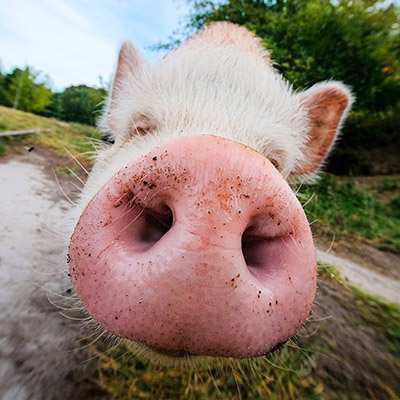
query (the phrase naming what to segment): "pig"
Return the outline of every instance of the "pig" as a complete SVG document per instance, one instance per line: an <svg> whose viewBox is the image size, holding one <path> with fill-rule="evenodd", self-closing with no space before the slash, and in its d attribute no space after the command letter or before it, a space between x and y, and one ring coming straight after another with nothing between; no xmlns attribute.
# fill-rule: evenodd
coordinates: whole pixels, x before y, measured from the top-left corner
<svg viewBox="0 0 400 400"><path fill-rule="evenodd" d="M242 359L262 356L293 336L309 315L316 292L316 255L311 231L301 205L291 187L299 182L310 182L317 176L335 142L353 101L351 90L339 81L321 82L304 91L294 91L288 82L275 70L269 54L255 35L246 29L227 22L211 23L155 64L147 63L130 42L124 43L119 53L114 79L99 125L104 134L112 137L114 143L99 151L77 205L71 211L68 226L67 272L84 313L100 332L129 344L130 349L154 363L165 365L182 365L232 358Z"/></svg>

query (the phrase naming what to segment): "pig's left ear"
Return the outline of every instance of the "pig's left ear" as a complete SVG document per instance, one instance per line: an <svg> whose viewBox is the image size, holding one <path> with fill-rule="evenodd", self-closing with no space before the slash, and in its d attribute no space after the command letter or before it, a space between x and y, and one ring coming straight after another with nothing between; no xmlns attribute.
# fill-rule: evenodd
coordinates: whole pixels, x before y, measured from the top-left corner
<svg viewBox="0 0 400 400"><path fill-rule="evenodd" d="M102 125L107 129L111 131L114 135L117 134L121 127L120 120L123 116L120 112L119 101L120 96L124 90L129 88L129 82L137 76L143 65L142 59L138 51L131 42L128 41L123 44L119 52L116 70L107 103L104 111Z"/></svg>
<svg viewBox="0 0 400 400"><path fill-rule="evenodd" d="M353 98L350 91L346 86L339 82L322 82L315 85L306 91L299 94L301 105L306 111L308 119L308 132L305 145L305 159L303 163L295 168L291 175L295 177L305 177L314 175L318 172L332 148L353 101Z"/></svg>

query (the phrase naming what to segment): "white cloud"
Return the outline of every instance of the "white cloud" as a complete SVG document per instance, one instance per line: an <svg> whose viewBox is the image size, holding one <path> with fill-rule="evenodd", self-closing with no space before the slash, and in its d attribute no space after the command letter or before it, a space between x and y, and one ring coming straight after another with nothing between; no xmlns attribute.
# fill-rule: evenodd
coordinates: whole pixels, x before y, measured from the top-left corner
<svg viewBox="0 0 400 400"><path fill-rule="evenodd" d="M108 79L112 73L118 48L121 42L126 39L133 39L141 49L167 37L177 27L179 18L184 10L177 11L175 0L131 0L104 0L100 1L90 0L0 0L0 59L4 67L8 69L16 65L21 66L28 64L50 75L57 89L73 84L85 83L93 85L98 83L98 75Z"/></svg>

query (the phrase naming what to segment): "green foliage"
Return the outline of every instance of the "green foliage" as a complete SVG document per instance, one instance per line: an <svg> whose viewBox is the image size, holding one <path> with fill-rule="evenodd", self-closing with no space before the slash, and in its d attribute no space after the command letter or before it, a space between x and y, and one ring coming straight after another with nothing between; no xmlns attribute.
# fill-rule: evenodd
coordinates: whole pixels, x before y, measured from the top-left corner
<svg viewBox="0 0 400 400"><path fill-rule="evenodd" d="M400 219L400 196L398 196L392 200L389 205L392 210L393 215L397 218Z"/></svg>
<svg viewBox="0 0 400 400"><path fill-rule="evenodd" d="M60 92L55 93L51 90L48 78L43 78L41 74L30 67L23 68L25 69L16 68L6 75L0 71L0 104L8 107L37 114L53 117L67 121L72 121L91 125L95 125L99 111L106 95L106 91L103 87L99 88L90 87L85 85L71 86Z"/></svg>
<svg viewBox="0 0 400 400"><path fill-rule="evenodd" d="M85 124L95 125L98 115L101 110L101 107L106 95L106 90L102 88L94 88L84 85L80 85L78 86L72 86L67 88L61 93L56 95L54 99L54 106L55 114L57 117L66 121L73 121Z"/></svg>
<svg viewBox="0 0 400 400"><path fill-rule="evenodd" d="M400 72L399 67L400 53L398 24L399 20L395 6L379 0L341 0L333 2L329 0L279 0L273 1L251 0L208 1L196 0L191 2L192 10L186 28L186 32L197 29L212 21L230 21L247 27L261 37L266 47L271 50L276 66L295 87L303 88L321 80L332 79L342 80L352 86L358 99L357 107L370 110L383 110L400 100Z"/></svg>
<svg viewBox="0 0 400 400"><path fill-rule="evenodd" d="M344 127L337 146L329 160L328 167L329 171L339 175L369 175L392 174L400 171L400 164L397 159L400 152L400 102L398 105L391 107L384 111L374 112L370 112L367 110L359 110L351 113Z"/></svg>
<svg viewBox="0 0 400 400"><path fill-rule="evenodd" d="M0 104L24 111L39 113L44 112L51 102L52 96L52 92L49 86L48 80L42 78L40 73L35 71L29 67L25 67L24 69L16 68L10 73L6 75L2 75L0 79Z"/></svg>
<svg viewBox="0 0 400 400"><path fill-rule="evenodd" d="M386 205L380 202L368 192L357 187L351 182L342 182L331 175L324 175L318 184L303 188L299 196L305 205L305 210L309 220L315 222L316 229L331 235L335 234L337 239L344 238L356 238L362 241L366 241L383 249L400 252L400 220L397 205L398 200L392 205Z"/></svg>

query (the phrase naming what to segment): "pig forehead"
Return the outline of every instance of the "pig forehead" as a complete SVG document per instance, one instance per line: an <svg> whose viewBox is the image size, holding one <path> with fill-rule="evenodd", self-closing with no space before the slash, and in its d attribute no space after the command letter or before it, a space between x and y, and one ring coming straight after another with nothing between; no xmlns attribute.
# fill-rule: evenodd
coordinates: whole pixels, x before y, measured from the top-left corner
<svg viewBox="0 0 400 400"><path fill-rule="evenodd" d="M206 45L223 46L223 47L232 46L245 51L251 56L260 58L269 63L271 62L269 53L266 50L262 45L260 40L261 39L245 28L228 22L217 22L210 25L191 38L182 45L179 49L184 49L188 47L197 47Z"/></svg>
<svg viewBox="0 0 400 400"><path fill-rule="evenodd" d="M305 128L305 119L297 97L293 95L291 88L273 68L260 58L250 57L243 51L234 47L214 46L201 46L178 51L171 54L159 64L154 66L151 71L145 78L145 82L129 97L133 107L141 108L162 125L173 128L190 123L198 130L217 127L223 130L228 128L245 129L253 134L258 132L266 138L270 134L269 130L279 127L287 135L302 133Z"/></svg>
<svg viewBox="0 0 400 400"><path fill-rule="evenodd" d="M280 154L292 154L294 159L302 155L296 153L302 148L307 126L304 110L300 107L298 97L293 94L288 84L269 66L262 60L245 56L235 48L213 47L206 46L187 50L178 55L171 54L162 64L153 69L146 91L148 95L143 97L142 108L159 124L160 130L166 133L180 131L212 134L226 136L248 145L262 152L269 151L276 151Z"/></svg>

